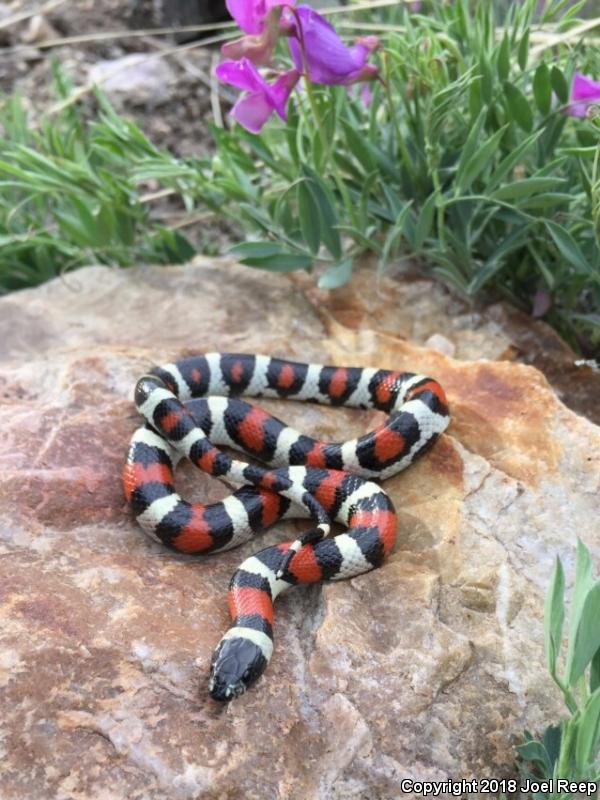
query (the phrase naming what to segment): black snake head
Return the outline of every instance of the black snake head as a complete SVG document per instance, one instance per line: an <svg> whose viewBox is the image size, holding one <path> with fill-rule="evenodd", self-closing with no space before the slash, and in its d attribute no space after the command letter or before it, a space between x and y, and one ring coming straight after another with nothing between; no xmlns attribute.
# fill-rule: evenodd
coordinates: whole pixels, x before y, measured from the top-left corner
<svg viewBox="0 0 600 800"><path fill-rule="evenodd" d="M265 669L268 663L261 648L248 638L240 637L233 637L222 640L215 653L211 667L211 672L209 684L209 691L213 699L220 701L228 701L244 693L250 685L258 679Z"/></svg>
<svg viewBox="0 0 600 800"><path fill-rule="evenodd" d="M157 388L166 388L165 382L158 376L149 374L141 377L137 382L134 392L134 399L135 403L138 408L145 402L153 391Z"/></svg>

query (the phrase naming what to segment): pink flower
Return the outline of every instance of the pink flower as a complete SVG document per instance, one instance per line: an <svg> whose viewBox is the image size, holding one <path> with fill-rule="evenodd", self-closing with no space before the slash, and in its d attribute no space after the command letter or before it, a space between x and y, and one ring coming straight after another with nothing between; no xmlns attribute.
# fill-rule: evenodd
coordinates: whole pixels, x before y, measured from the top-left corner
<svg viewBox="0 0 600 800"><path fill-rule="evenodd" d="M585 117L587 113L589 106L595 103L600 103L600 83L593 80L580 73L576 73L574 77L571 92L571 100L567 110L571 116L580 117Z"/></svg>
<svg viewBox="0 0 600 800"><path fill-rule="evenodd" d="M241 96L232 109L231 114L242 126L254 133L258 133L274 111L285 121L287 119L286 106L291 92L300 78L300 73L295 69L280 74L274 83L270 84L262 77L253 63L247 57L237 61L227 61L219 64L214 71L218 79L243 90L248 93Z"/></svg>
<svg viewBox="0 0 600 800"><path fill-rule="evenodd" d="M235 60L245 57L250 59L254 64L265 65L269 63L280 33L280 24L282 4L291 5L294 0L287 4L285 0L227 0L228 9L239 25L248 35L223 45L221 51L224 56Z"/></svg>
<svg viewBox="0 0 600 800"><path fill-rule="evenodd" d="M248 34L258 34L262 33L266 25L266 18L273 7L284 5L292 6L296 0L226 0L226 5L229 12L232 17L243 31Z"/></svg>
<svg viewBox="0 0 600 800"><path fill-rule="evenodd" d="M291 19L289 46L295 66L301 72L306 71L310 80L316 83L332 85L345 85L359 81L377 78L378 71L376 67L367 63L368 56L380 44L377 36L361 37L352 48L347 47L342 41L334 27L322 16L308 6L298 6Z"/></svg>

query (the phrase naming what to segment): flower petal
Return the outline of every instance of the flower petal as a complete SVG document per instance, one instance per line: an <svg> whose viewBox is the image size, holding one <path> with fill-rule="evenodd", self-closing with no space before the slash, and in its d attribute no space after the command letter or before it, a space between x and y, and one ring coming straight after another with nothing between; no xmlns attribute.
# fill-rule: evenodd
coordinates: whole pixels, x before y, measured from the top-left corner
<svg viewBox="0 0 600 800"><path fill-rule="evenodd" d="M364 67L370 53L378 43L377 37L365 37L350 49L343 43L336 30L328 21L309 6L298 6L293 24L293 35L289 40L290 49L296 68L301 71L307 68L308 76L311 81L328 85L345 84L362 79L359 74ZM301 42L303 39L307 65L304 64ZM301 31L297 30L300 24Z"/></svg>
<svg viewBox="0 0 600 800"><path fill-rule="evenodd" d="M243 31L248 34L260 34L264 30L266 23L266 18L271 8L281 5L293 5L296 0L226 0L226 5L229 12L232 17Z"/></svg>
<svg viewBox="0 0 600 800"><path fill-rule="evenodd" d="M580 73L576 73L574 77L571 92L570 104L567 110L569 115L577 117L586 117L588 106L595 102L600 102L600 83L595 81Z"/></svg>
<svg viewBox="0 0 600 800"><path fill-rule="evenodd" d="M274 110L273 106L266 95L258 92L241 97L232 108L231 114L237 121L240 124L252 133L259 133L262 128L272 114Z"/></svg>
<svg viewBox="0 0 600 800"><path fill-rule="evenodd" d="M226 0L226 5L230 14L244 32L250 34L258 34L264 29L264 21L267 11L265 5L265 0Z"/></svg>
<svg viewBox="0 0 600 800"><path fill-rule="evenodd" d="M571 99L575 101L583 99L587 99L595 101L600 101L600 82L597 82L586 76L580 73L576 73L574 77L572 88Z"/></svg>
<svg viewBox="0 0 600 800"><path fill-rule="evenodd" d="M275 44L275 40L269 35L269 30L266 28L261 35L248 35L241 38L224 44L221 48L222 55L227 58L236 60L247 58L257 65L265 65L270 62Z"/></svg>
<svg viewBox="0 0 600 800"><path fill-rule="evenodd" d="M282 119L286 119L286 106L291 92L300 78L300 74L297 70L293 69L279 75L273 84L269 84L258 71L252 62L243 57L240 61L227 61L217 66L215 73L219 79L249 92L236 102L231 112L233 117L242 125L253 133L257 133L275 110Z"/></svg>
<svg viewBox="0 0 600 800"><path fill-rule="evenodd" d="M294 88L300 78L300 73L295 68L285 73L281 74L275 82L269 88L269 95L274 109L283 120L287 120L286 106L291 92Z"/></svg>
<svg viewBox="0 0 600 800"><path fill-rule="evenodd" d="M215 67L215 74L217 78L223 82L234 86L240 89L250 91L261 91L266 83L252 62L247 58L243 58L239 60L232 60L223 62Z"/></svg>

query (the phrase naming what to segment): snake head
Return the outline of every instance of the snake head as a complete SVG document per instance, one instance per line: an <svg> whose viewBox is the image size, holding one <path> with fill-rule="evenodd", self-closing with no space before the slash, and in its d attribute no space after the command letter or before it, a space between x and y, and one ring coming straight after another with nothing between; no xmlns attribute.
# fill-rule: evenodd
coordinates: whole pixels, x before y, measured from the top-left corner
<svg viewBox="0 0 600 800"><path fill-rule="evenodd" d="M158 376L149 374L141 377L137 382L134 392L134 402L138 408L143 405L153 391L158 388L165 388L165 382Z"/></svg>
<svg viewBox="0 0 600 800"><path fill-rule="evenodd" d="M213 699L220 701L228 701L244 693L250 685L256 681L266 668L268 661L261 647L251 639L241 636L236 636L222 639L216 650L212 660L209 684L209 691Z"/></svg>

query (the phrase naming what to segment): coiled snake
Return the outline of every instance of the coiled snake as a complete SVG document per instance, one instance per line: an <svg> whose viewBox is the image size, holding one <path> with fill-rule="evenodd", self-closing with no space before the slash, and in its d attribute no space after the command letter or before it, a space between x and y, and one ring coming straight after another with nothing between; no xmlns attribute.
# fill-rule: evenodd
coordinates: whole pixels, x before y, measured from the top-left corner
<svg viewBox="0 0 600 800"><path fill-rule="evenodd" d="M123 476L125 495L143 529L154 539L177 551L191 555L233 549L283 517L312 518L314 526L297 540L265 548L244 561L232 577L228 598L233 623L216 648L212 661L209 690L215 700L229 700L243 693L265 670L273 650L273 602L279 594L295 584L350 578L379 566L395 545L397 520L390 497L369 478L384 479L407 467L434 442L450 421L444 389L433 379L412 373L366 368L334 367L300 363L259 355L208 353L153 369L136 383L135 404L146 422L132 437ZM261 409L236 398L242 396L285 398L388 412L386 422L366 435L341 443L325 443L298 432ZM221 502L208 505L187 503L174 489L174 470L181 457L188 457L196 466L215 477L243 485ZM235 447L269 467L237 461L217 446ZM348 531L333 537L329 536L331 521L343 524Z"/></svg>

